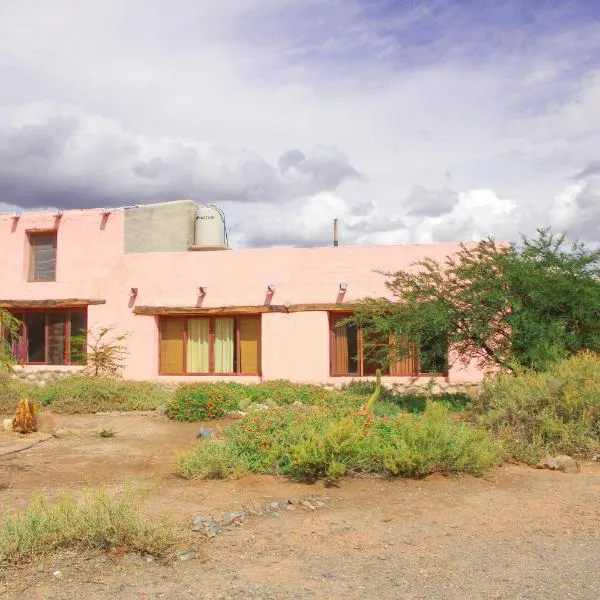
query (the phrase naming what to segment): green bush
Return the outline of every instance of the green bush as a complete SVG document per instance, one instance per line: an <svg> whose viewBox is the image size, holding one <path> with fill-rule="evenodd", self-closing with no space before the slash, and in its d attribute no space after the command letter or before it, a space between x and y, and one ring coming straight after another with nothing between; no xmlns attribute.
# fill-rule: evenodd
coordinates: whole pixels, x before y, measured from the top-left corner
<svg viewBox="0 0 600 600"><path fill-rule="evenodd" d="M27 557L47 553L60 548L87 549L117 547L161 556L165 554L175 539L172 524L160 519L147 519L141 515L140 510L145 494L138 490L128 489L119 496L113 496L104 490L85 490L80 502L69 496L64 496L55 503L50 503L40 496L33 499L27 508L16 516L6 518L0 529L0 564L8 562L15 563Z"/></svg>
<svg viewBox="0 0 600 600"><path fill-rule="evenodd" d="M328 389L324 386L309 384L298 384L285 380L274 380L256 384L245 384L226 382L187 384L179 386L169 406L169 417L179 421L198 421L219 418L231 411L240 409L251 413L254 404L266 404L271 407L292 405L296 401L308 406L336 406L349 409L358 408L365 403L374 391L375 382L354 382L338 390ZM428 395L403 395L382 387L380 399L375 405L375 416L391 416L408 411L419 413L424 411L428 399ZM444 394L435 398L453 411L462 411L470 400L465 394Z"/></svg>
<svg viewBox="0 0 600 600"><path fill-rule="evenodd" d="M188 384L179 386L169 404L168 411L169 417L177 421L188 422L201 421L223 417L228 412L238 409L241 401L244 397L244 385L235 383L209 383L207 384Z"/></svg>
<svg viewBox="0 0 600 600"><path fill-rule="evenodd" d="M326 400L329 396L329 392L324 386L309 384L301 384L293 383L287 380L271 380L259 384L248 386L248 396L252 402L264 403L271 401L278 405L289 405L296 401L311 405L317 404Z"/></svg>
<svg viewBox="0 0 600 600"><path fill-rule="evenodd" d="M73 376L57 380L40 387L32 386L32 399L53 412L64 413L86 413L110 411L149 410L168 405L169 393L163 386L147 382L134 381L105 377L95 377Z"/></svg>
<svg viewBox="0 0 600 600"><path fill-rule="evenodd" d="M502 449L485 430L451 419L447 407L430 402L422 415L403 414L389 419L367 418L354 411L337 407L315 407L302 409L284 408L249 415L227 429L227 445L251 472L273 473L302 478L335 477L353 473L420 476L431 472L456 473L462 472L480 475L502 460Z"/></svg>
<svg viewBox="0 0 600 600"><path fill-rule="evenodd" d="M322 386L303 384L296 384L283 380L275 380L257 384L243 384L232 382L186 384L178 387L169 405L169 416L175 420L182 421L198 421L219 418L231 411L241 409L245 410L257 403L264 404L271 406L288 405L296 401L306 404L313 404L326 401L329 394L328 390Z"/></svg>
<svg viewBox="0 0 600 600"><path fill-rule="evenodd" d="M244 460L236 454L232 447L223 442L215 440L200 441L193 451L179 454L177 458L177 465L180 475L186 479L236 479L247 472L247 466Z"/></svg>
<svg viewBox="0 0 600 600"><path fill-rule="evenodd" d="M600 356L592 353L578 355L567 360L553 365L548 372L526 372L516 375L500 374L486 383L480 396L473 403L471 411L476 420L485 426L495 435L503 439L508 452L515 458L527 462L535 462L545 453L587 456L600 452Z"/></svg>

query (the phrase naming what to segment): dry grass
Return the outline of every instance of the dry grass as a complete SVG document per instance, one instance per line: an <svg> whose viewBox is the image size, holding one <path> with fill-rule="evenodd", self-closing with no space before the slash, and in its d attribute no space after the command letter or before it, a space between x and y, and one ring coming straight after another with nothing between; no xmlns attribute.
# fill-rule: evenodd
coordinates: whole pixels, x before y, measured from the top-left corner
<svg viewBox="0 0 600 600"><path fill-rule="evenodd" d="M144 490L127 488L121 494L113 495L103 489L86 489L79 501L71 496L64 496L55 502L50 502L41 496L34 498L23 512L17 515L6 518L0 529L0 563L14 563L25 558L48 553L60 549L70 548L79 550L119 548L146 553L159 557L165 556L173 543L175 536L173 525L165 519L151 519L141 515L141 507L147 495Z"/></svg>

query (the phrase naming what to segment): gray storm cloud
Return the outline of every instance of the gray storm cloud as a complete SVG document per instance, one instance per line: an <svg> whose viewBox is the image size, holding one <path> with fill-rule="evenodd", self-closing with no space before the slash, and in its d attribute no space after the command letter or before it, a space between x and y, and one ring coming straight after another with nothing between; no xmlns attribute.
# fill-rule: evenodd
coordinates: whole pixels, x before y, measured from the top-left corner
<svg viewBox="0 0 600 600"><path fill-rule="evenodd" d="M240 148L198 147L182 142L136 137L96 117L85 115L81 119L76 116L51 116L40 122L0 128L0 201L28 208L50 206L67 209L76 207L109 206L191 197L201 201L284 202L326 191L335 191L344 181L361 179L361 175L344 154L335 148L319 147L308 153L293 149L283 153L275 167L257 153Z"/></svg>

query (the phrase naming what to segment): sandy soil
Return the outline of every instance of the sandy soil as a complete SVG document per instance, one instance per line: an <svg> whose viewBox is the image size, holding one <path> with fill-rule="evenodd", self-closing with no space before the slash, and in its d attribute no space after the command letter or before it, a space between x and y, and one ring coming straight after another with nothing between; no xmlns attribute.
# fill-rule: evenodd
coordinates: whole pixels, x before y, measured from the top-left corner
<svg viewBox="0 0 600 600"><path fill-rule="evenodd" d="M165 565L134 555L121 556L60 554L0 573L0 598L37 599L169 598L252 599L526 599L600 598L600 465L584 464L581 474L569 475L508 464L484 479L430 477L424 480L353 479L341 481L337 487L296 483L271 477L249 476L234 482L184 482L174 475L173 454L194 444L197 425L176 424L154 414L55 416L57 424L72 433L60 439L52 438L21 452L0 457L0 506L16 511L38 491L50 496L79 489L88 482L117 487L130 480L155 483L158 491L147 508L150 514L167 512L187 527L195 515L218 515L252 504L319 496L325 505L314 510L296 504L270 515L251 516L202 544L199 558ZM31 443L39 433L25 439L16 434L0 433L0 453ZM116 430L116 437L103 439L97 432L104 428Z"/></svg>

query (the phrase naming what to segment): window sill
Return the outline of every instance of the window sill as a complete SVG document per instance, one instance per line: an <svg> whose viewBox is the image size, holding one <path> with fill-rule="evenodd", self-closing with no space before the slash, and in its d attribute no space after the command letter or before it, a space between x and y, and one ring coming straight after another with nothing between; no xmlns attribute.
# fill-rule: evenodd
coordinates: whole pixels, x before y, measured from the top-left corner
<svg viewBox="0 0 600 600"><path fill-rule="evenodd" d="M84 369L85 365L56 365L40 363L36 363L34 364L20 364L12 366L15 372L34 372L45 371L68 372L78 372Z"/></svg>

